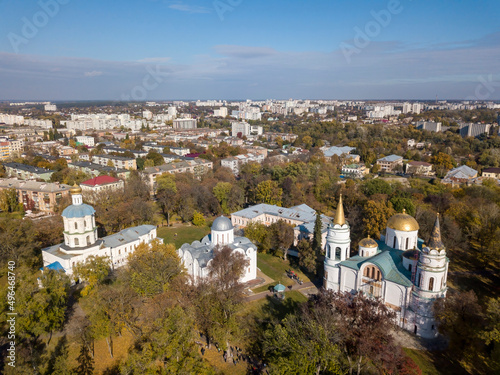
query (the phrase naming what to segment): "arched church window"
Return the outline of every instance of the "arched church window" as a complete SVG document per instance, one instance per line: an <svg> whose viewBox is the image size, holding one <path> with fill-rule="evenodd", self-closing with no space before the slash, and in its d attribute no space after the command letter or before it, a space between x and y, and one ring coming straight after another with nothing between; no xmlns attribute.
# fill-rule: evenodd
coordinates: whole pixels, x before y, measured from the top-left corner
<svg viewBox="0 0 500 375"><path fill-rule="evenodd" d="M75 230L79 229L78 228L77 222L75 222L74 225L75 226Z"/></svg>
<svg viewBox="0 0 500 375"><path fill-rule="evenodd" d="M341 249L340 247L336 247L335 252L336 259L341 259Z"/></svg>
<svg viewBox="0 0 500 375"><path fill-rule="evenodd" d="M396 248L396 236L394 236L393 243L393 248Z"/></svg>
<svg viewBox="0 0 500 375"><path fill-rule="evenodd" d="M434 277L431 277L429 281L429 290L432 291L433 291L434 283Z"/></svg>
<svg viewBox="0 0 500 375"><path fill-rule="evenodd" d="M407 236L406 241L406 245L405 249L408 249L409 247L409 239Z"/></svg>
<svg viewBox="0 0 500 375"><path fill-rule="evenodd" d="M375 279L375 271L376 271L374 267L371 269L371 278L374 279Z"/></svg>
<svg viewBox="0 0 500 375"><path fill-rule="evenodd" d="M365 277L369 277L369 274L370 270L368 266L366 269L365 267L364 275Z"/></svg>
<svg viewBox="0 0 500 375"><path fill-rule="evenodd" d="M87 222L88 221L84 220L84 227L86 230L87 226Z"/></svg>
<svg viewBox="0 0 500 375"><path fill-rule="evenodd" d="M331 258L331 247L329 244L327 247L327 257L330 258Z"/></svg>
<svg viewBox="0 0 500 375"><path fill-rule="evenodd" d="M79 239L77 238L75 238L74 241L75 246L79 246Z"/></svg>
<svg viewBox="0 0 500 375"><path fill-rule="evenodd" d="M373 295L374 289L374 287L372 286L370 286L370 294Z"/></svg>
<svg viewBox="0 0 500 375"><path fill-rule="evenodd" d="M90 236L88 236L86 237L87 243L87 245L91 245L90 238Z"/></svg>
<svg viewBox="0 0 500 375"><path fill-rule="evenodd" d="M420 287L422 280L422 274L419 274L418 280L417 287Z"/></svg>
<svg viewBox="0 0 500 375"><path fill-rule="evenodd" d="M382 279L381 278L380 270L377 270L377 276L376 280L378 281Z"/></svg>

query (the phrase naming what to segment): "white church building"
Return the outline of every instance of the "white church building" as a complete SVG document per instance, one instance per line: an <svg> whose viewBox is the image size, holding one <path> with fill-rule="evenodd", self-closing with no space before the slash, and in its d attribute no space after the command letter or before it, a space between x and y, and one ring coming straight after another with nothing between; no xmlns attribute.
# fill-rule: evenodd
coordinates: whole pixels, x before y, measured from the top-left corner
<svg viewBox="0 0 500 375"><path fill-rule="evenodd" d="M156 226L150 225L142 225L125 229L115 234L102 238L98 237L95 219L95 211L93 207L82 202L82 189L76 185L70 189L72 204L63 210L62 214L64 225L64 243L42 249L43 262L44 268L62 270L69 275L73 275L73 267L80 262L85 262L89 257L102 256L109 257L111 268L117 268L126 264L128 255L133 252L139 243L148 243L157 238Z"/></svg>
<svg viewBox="0 0 500 375"><path fill-rule="evenodd" d="M178 250L178 254L189 275L193 278L193 281L207 277L209 272L209 265L214 255L214 248L219 247L228 246L234 252L240 253L248 260L248 264L239 281L243 283L253 280L257 277L257 248L247 237L234 237L234 228L230 220L222 215L213 221L210 234L206 236L200 241L195 241L191 244L185 243Z"/></svg>
<svg viewBox="0 0 500 375"><path fill-rule="evenodd" d="M324 287L330 290L363 294L380 299L397 313L397 325L425 338L434 338L438 333L431 306L436 298L445 297L447 289L446 285L449 260L446 256L446 251L441 239L439 215L436 219L428 244L424 244L418 237L419 226L416 220L405 212L396 214L388 220L385 234L379 242L369 237L360 241L357 255L350 257L350 227L345 219L341 196L336 214L328 229L324 267Z"/></svg>

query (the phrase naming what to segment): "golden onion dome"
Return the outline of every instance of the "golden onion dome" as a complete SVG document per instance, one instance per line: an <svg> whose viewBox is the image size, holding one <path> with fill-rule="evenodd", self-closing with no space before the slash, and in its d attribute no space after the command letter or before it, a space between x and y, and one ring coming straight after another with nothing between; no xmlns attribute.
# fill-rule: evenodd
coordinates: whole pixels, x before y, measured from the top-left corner
<svg viewBox="0 0 500 375"><path fill-rule="evenodd" d="M376 241L368 236L368 237L363 239L359 242L359 246L366 248L374 248L378 247L378 245Z"/></svg>
<svg viewBox="0 0 500 375"><path fill-rule="evenodd" d="M71 189L69 191L71 195L80 194L82 193L82 190L80 186L75 183Z"/></svg>
<svg viewBox="0 0 500 375"><path fill-rule="evenodd" d="M387 223L387 227L395 230L407 232L415 231L419 230L419 225L415 219L411 216L407 214L405 209L403 209L403 213L399 213L394 215L389 219Z"/></svg>

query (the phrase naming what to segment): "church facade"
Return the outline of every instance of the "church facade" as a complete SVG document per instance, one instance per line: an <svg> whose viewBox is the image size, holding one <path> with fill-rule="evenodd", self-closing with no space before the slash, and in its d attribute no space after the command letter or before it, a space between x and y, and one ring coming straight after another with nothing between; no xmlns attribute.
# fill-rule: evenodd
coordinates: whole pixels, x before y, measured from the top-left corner
<svg viewBox="0 0 500 375"><path fill-rule="evenodd" d="M324 273L324 287L330 290L363 294L376 298L380 298L385 304L396 312L398 326L425 338L434 338L438 333L432 310L432 305L435 299L445 297L447 289L446 285L449 260L446 255L446 250L441 239L439 215L436 219L428 244L418 238L419 225L415 219L404 212L396 214L388 220L385 234L379 242L369 237L360 241L357 255L350 257L350 228L345 218L342 203L341 196L335 217L328 230L325 252Z"/></svg>
<svg viewBox="0 0 500 375"><path fill-rule="evenodd" d="M213 222L210 234L206 236L200 241L195 241L191 244L185 243L178 250L178 254L189 275L192 277L194 282L207 277L209 272L209 265L214 255L214 248L219 247L228 246L234 252L240 253L248 260L248 264L239 281L243 283L253 280L257 277L257 248L247 237L234 237L234 228L230 220L224 216L220 216Z"/></svg>
<svg viewBox="0 0 500 375"><path fill-rule="evenodd" d="M93 207L82 202L82 189L76 185L69 190L72 198L72 205L68 206L62 213L64 225L64 242L59 244L42 249L43 262L44 266L50 269L63 270L69 276L73 274L73 269L78 263L86 261L88 257L103 256L109 257L112 269L126 265L128 256L141 243L148 243L157 238L156 226L150 225L142 225L125 229L117 233L103 238L99 238L95 221L95 211Z"/></svg>

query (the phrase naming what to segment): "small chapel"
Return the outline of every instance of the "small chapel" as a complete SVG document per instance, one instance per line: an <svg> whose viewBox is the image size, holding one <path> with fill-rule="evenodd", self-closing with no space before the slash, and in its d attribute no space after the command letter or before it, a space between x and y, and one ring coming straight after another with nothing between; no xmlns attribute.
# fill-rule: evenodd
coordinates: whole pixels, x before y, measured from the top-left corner
<svg viewBox="0 0 500 375"><path fill-rule="evenodd" d="M211 229L211 233L206 236L200 241L195 241L191 244L185 243L178 250L178 254L189 275L192 277L194 282L200 279L207 277L209 272L209 265L214 255L214 248L219 247L228 246L232 251L241 253L248 261L247 268L240 278L240 282L244 283L252 280L257 277L257 248L247 237L234 237L234 228L230 220L222 215L214 220Z"/></svg>
<svg viewBox="0 0 500 375"><path fill-rule="evenodd" d="M148 243L157 238L156 225L142 225L125 229L115 234L99 238L95 221L95 209L90 205L83 203L81 186L75 185L70 190L72 204L64 209L62 213L64 228L64 242L42 249L43 264L45 268L64 271L69 276L73 274L73 268L80 262L85 262L89 257L102 256L109 257L112 269L125 265L129 254L133 252L139 243Z"/></svg>
<svg viewBox="0 0 500 375"><path fill-rule="evenodd" d="M446 250L442 241L438 214L427 245L418 237L419 223L404 211L389 218L385 233L378 241L369 237L360 241L357 255L350 257L351 249L350 227L344 216L342 197L341 195L333 222L329 224L325 250L324 273L324 288L329 290L363 294L380 299L397 314L397 325L423 338L434 338L438 333L432 310L432 303L438 298L445 297L447 289L446 285L449 260L446 255Z"/></svg>

